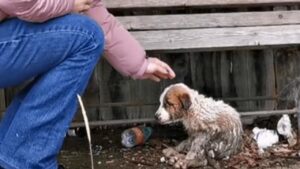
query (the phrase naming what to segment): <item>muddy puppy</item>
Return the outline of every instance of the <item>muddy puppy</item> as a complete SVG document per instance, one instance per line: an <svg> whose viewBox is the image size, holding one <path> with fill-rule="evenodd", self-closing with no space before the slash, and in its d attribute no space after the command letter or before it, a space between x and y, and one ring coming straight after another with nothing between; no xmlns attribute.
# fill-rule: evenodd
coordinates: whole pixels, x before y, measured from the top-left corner
<svg viewBox="0 0 300 169"><path fill-rule="evenodd" d="M208 98L183 84L175 84L166 88L160 97L160 106L155 115L156 119L162 124L167 124L178 121L182 122L189 136L186 140L182 142L174 148L168 148L163 150L164 155L169 159L169 163L175 167L185 169L191 167L195 167L204 166L211 162L229 158L233 154L240 150L242 143L242 137L243 131L240 117L236 110L222 101L218 101Z"/></svg>

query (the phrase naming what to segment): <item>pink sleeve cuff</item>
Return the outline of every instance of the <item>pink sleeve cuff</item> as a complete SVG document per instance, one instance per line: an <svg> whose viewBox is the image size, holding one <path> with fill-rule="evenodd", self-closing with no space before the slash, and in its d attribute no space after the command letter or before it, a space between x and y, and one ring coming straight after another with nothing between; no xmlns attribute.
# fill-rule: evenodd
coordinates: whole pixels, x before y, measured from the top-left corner
<svg viewBox="0 0 300 169"><path fill-rule="evenodd" d="M138 72L132 75L132 78L135 79L142 79L147 78L145 76L145 72L147 68L149 63L148 60L149 59L145 59Z"/></svg>

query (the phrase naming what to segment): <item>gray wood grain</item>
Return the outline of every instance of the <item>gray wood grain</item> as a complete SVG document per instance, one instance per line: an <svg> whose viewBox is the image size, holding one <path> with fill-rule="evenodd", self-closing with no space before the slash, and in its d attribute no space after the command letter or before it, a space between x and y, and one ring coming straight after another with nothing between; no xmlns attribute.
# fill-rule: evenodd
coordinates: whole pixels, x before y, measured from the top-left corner
<svg viewBox="0 0 300 169"><path fill-rule="evenodd" d="M255 26L260 26L281 25L300 24L300 11L271 11L269 12L247 12L225 13L201 14L190 14L180 15L182 14L174 15L158 15L136 16L132 16L118 17L118 20L129 30L152 30L175 29L181 29L204 28L236 27Z"/></svg>
<svg viewBox="0 0 300 169"><path fill-rule="evenodd" d="M216 28L210 29L201 29L179 30L146 31L136 32L131 32L137 39L143 45L146 50L157 50L161 51L166 50L187 50L191 51L196 50L211 50L240 49L262 47L272 46L287 45L295 45L300 43L300 25L286 25L282 26L254 27L228 28L224 28L220 29Z"/></svg>
<svg viewBox="0 0 300 169"><path fill-rule="evenodd" d="M300 94L298 93L293 92L294 88L298 90L295 91L299 92L299 85L298 87L300 76L300 65L299 67L300 59L300 50L297 48L282 48L277 50L276 49L275 55L276 75L277 93L278 93L280 97L285 96L287 95L283 94L284 93L289 93L290 96L291 94L291 99L295 93L295 95ZM287 99L287 97L284 97L280 99ZM291 101L293 100L288 100Z"/></svg>
<svg viewBox="0 0 300 169"><path fill-rule="evenodd" d="M299 4L300 2L299 0L104 0L105 3L108 8L137 8L164 7L184 7L195 6L208 7L229 6L251 5L268 5L289 4Z"/></svg>
<svg viewBox="0 0 300 169"><path fill-rule="evenodd" d="M274 54L274 50L270 49L266 49L259 53L258 60L256 64L257 65L259 66L259 70L253 70L253 72L256 72L256 75L259 80L258 79L258 83L257 90L258 90L257 95L264 96L271 96L275 97L276 95L276 86L275 67ZM276 101L261 101L263 102L259 102L259 109L266 110L270 110L274 109L276 105Z"/></svg>
<svg viewBox="0 0 300 169"><path fill-rule="evenodd" d="M232 63L233 65L232 72L233 74L234 88L237 97L243 98L252 96L256 96L256 88L257 80L253 71L255 68L254 62L253 53L252 51L242 50L244 51L234 51L232 55L233 57ZM237 107L242 110L248 110L248 111L257 109L257 106L252 102L237 102Z"/></svg>

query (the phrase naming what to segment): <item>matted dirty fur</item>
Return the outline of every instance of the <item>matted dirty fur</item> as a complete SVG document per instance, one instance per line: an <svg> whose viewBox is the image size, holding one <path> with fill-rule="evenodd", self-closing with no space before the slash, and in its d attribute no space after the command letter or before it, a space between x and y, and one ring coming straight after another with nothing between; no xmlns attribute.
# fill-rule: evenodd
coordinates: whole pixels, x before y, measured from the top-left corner
<svg viewBox="0 0 300 169"><path fill-rule="evenodd" d="M243 130L239 114L234 108L222 101L217 101L211 98L208 98L194 90L181 83L179 84L175 84L170 86L165 89L160 98L160 105L155 115L156 119L162 124L166 124L179 121L182 122L189 136L188 139L182 142L174 148L168 148L163 151L164 155L169 159L169 163L176 168L183 168L183 169L191 167L204 166L211 162L230 158L230 156L238 152L242 144L242 138Z"/></svg>

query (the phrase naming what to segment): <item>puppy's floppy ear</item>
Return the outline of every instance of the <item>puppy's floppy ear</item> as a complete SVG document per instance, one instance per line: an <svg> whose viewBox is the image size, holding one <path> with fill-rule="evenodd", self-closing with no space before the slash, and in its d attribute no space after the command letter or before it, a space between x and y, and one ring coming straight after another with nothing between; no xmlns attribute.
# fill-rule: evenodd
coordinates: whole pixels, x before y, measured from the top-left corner
<svg viewBox="0 0 300 169"><path fill-rule="evenodd" d="M188 93L184 93L180 95L179 98L180 101L182 105L184 110L188 110L190 108L191 104L192 104L191 99Z"/></svg>

